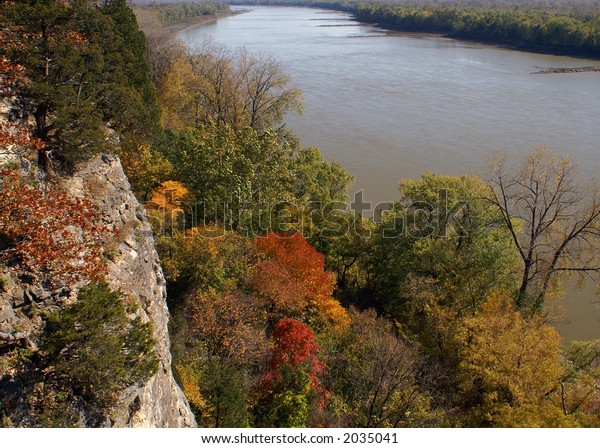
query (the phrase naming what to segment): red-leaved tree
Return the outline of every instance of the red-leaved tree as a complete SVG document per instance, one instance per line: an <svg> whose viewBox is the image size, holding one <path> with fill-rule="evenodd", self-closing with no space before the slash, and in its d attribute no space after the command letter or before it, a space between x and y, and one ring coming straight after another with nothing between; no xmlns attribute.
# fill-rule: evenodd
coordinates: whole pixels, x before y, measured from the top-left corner
<svg viewBox="0 0 600 448"><path fill-rule="evenodd" d="M276 316L295 314L307 317L314 315L320 323L335 325L346 325L348 321L347 313L341 305L332 296L335 285L335 279L333 274L324 269L324 257L306 241L300 233L284 234L270 232L265 236L256 238L255 245L257 251L262 258L257 264L251 276L251 283L257 294L266 300L271 312Z"/></svg>
<svg viewBox="0 0 600 448"><path fill-rule="evenodd" d="M315 339L314 333L310 327L303 323L291 318L283 318L276 325L272 337L274 344L273 351L269 361L269 370L265 377L268 380L282 381L281 377L282 369L287 368L294 370L301 368L305 370L308 374L310 379L310 385L313 390L320 389L320 383L319 376L323 373L324 365L318 358L321 349Z"/></svg>
<svg viewBox="0 0 600 448"><path fill-rule="evenodd" d="M322 407L324 392L320 382L324 374L324 363L320 361L318 356L321 350L310 327L300 321L290 318L283 318L276 324L272 337L274 345L268 364L268 369L263 378L264 409L265 421L260 424L279 427L297 427L306 426L314 422L312 418Z"/></svg>

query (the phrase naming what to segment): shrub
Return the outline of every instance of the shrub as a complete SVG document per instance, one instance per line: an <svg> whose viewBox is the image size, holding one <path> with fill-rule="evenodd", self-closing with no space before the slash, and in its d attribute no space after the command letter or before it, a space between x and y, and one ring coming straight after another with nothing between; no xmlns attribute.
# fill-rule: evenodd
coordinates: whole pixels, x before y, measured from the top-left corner
<svg viewBox="0 0 600 448"><path fill-rule="evenodd" d="M66 192L50 187L43 189L31 185L29 179L14 169L2 169L0 174L0 259L14 271L51 284L69 284L101 278L106 268L103 252L104 241L112 232L108 226L97 224L98 210L90 200L83 198L74 198Z"/></svg>
<svg viewBox="0 0 600 448"><path fill-rule="evenodd" d="M94 282L80 290L77 302L62 311L50 314L46 333L43 339L43 346L47 353L46 362L52 369L59 383L70 384L74 394L82 396L96 411L103 411L115 404L119 392L132 385L142 383L157 372L158 360L153 347L152 326L148 323L142 323L140 318L131 319L127 316L121 294L110 290L106 282Z"/></svg>

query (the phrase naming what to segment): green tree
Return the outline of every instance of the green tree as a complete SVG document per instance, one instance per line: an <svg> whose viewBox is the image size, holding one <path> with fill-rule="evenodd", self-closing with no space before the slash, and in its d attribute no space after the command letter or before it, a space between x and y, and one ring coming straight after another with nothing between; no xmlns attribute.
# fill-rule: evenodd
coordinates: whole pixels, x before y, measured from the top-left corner
<svg viewBox="0 0 600 448"><path fill-rule="evenodd" d="M341 212L345 210L348 197L347 190L353 179L338 163L326 160L317 148L301 148L295 154L291 164L291 168L294 178L293 184L294 202L294 214L298 228L320 252L326 253L332 238L342 237L348 229L346 218ZM341 216L343 225L339 226Z"/></svg>
<svg viewBox="0 0 600 448"><path fill-rule="evenodd" d="M63 310L50 315L42 342L42 347L45 353L45 364L49 367L48 372L59 383L68 384L75 396L82 396L95 411L104 412L117 402L119 392L134 384L141 384L153 375L158 369L158 360L154 350L154 342L151 325L143 322L139 317L132 319L128 317L126 308L121 294L110 290L107 284L102 282L89 285L79 291L77 302Z"/></svg>
<svg viewBox="0 0 600 448"><path fill-rule="evenodd" d="M368 255L355 255L362 267L357 274L363 277L345 280L347 284L358 284L358 301L360 305L375 306L393 313L403 313L410 302L410 289L406 279L412 276L431 280L430 284L437 289L437 300L443 305L461 313L474 312L483 298L495 289L515 290L519 265L508 230L503 227L501 215L489 201L490 195L484 182L476 176L450 176L426 173L418 180L404 180L400 181L401 200L391 205L391 209L385 212L381 221L373 231L373 238L367 242Z"/></svg>
<svg viewBox="0 0 600 448"><path fill-rule="evenodd" d="M280 143L276 133L270 130L259 132L249 127L237 130L226 124L211 123L196 130L190 129L170 134L170 139L165 154L172 160L178 178L189 187L196 200L199 224L218 222L222 223L228 228L238 229L243 228L250 233L261 233L269 229L271 218L277 219L276 210L294 199L291 184L293 179L290 164L292 151L289 145Z"/></svg>
<svg viewBox="0 0 600 448"><path fill-rule="evenodd" d="M101 69L100 49L84 35L72 26L78 14L85 14L89 9L81 2L76 2L73 7L57 1L34 1L28 2L2 3L2 14L7 24L14 26L24 37L21 45L15 45L7 48L9 56L16 62L25 66L26 71L32 82L24 93L35 102L36 137L50 144L51 140L55 141L57 146L77 147L78 149L91 151L90 147L99 142L102 136L99 127L101 116L89 100L92 95L86 81L86 74L97 73ZM46 168L49 153L54 147L46 146L39 150L39 164Z"/></svg>
<svg viewBox="0 0 600 448"><path fill-rule="evenodd" d="M248 394L248 386L244 380L244 372L238 367L225 364L223 365L213 361L206 366L206 371L201 381L202 387L210 404L211 414L203 417L211 421L211 427L223 427L227 428L240 427L247 427L249 424L248 404L246 399Z"/></svg>
<svg viewBox="0 0 600 448"><path fill-rule="evenodd" d="M149 64L145 56L146 48L146 39L143 32L139 28L133 11L126 0L103 0L100 6L100 11L111 20L114 31L114 36L102 33L104 39L102 46L105 50L105 80L121 90L111 91L111 98L116 100L107 102L105 114L116 117L116 124L122 133L133 133L138 140L146 140L150 136L158 137L160 128L160 110L158 105L155 87L153 82Z"/></svg>
<svg viewBox="0 0 600 448"><path fill-rule="evenodd" d="M399 184L404 200L408 207L401 207L401 216L406 217L407 228L405 234L416 238L409 254L408 269L412 274L434 279L447 296L448 305L463 312L467 310L474 311L481 300L494 290L514 291L516 284L516 276L518 272L518 259L512 247L509 232L501 226L501 215L488 202L489 194L483 181L475 176L454 177L425 173L420 180L404 180Z"/></svg>
<svg viewBox="0 0 600 448"><path fill-rule="evenodd" d="M120 139L133 134L139 139L145 138L158 128L158 110L148 65L144 58L145 43L143 34L137 29L135 18L125 1L106 1L99 6L85 0L77 0L70 2L33 0L1 3L0 14L3 22L17 33L20 39L0 50L15 62L23 65L31 82L23 93L35 105L36 136L47 144L39 150L39 164L46 169L49 158L78 160L103 150L114 149L118 139L106 138L113 130L118 131Z"/></svg>
<svg viewBox="0 0 600 448"><path fill-rule="evenodd" d="M315 202L321 204L328 204L334 202L346 202L348 197L347 192L347 188L354 178L347 173L339 163L334 162L330 162L322 156L318 148L308 147L301 149L296 153L292 168L296 177L295 188L295 197L303 199L308 202Z"/></svg>

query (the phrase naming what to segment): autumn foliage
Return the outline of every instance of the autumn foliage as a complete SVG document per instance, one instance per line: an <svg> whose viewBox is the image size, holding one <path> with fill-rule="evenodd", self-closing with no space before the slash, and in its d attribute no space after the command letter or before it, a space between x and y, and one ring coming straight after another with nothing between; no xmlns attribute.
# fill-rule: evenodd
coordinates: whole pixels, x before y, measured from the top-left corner
<svg viewBox="0 0 600 448"><path fill-rule="evenodd" d="M287 427L301 427L316 423L315 413L322 409L323 398L325 393L321 384L321 380L324 374L324 363L319 359L319 355L322 351L311 328L304 323L291 318L283 318L276 325L272 335L273 349L268 364L268 369L262 380L263 399L262 404L263 424Z"/></svg>
<svg viewBox="0 0 600 448"><path fill-rule="evenodd" d="M210 362L216 357L221 359L236 362L260 353L263 337L260 330L261 312L256 305L256 300L240 292L224 293L220 294L212 292L199 293L195 300L189 305L189 313L193 324L190 335L192 340L203 341L207 349L207 358Z"/></svg>
<svg viewBox="0 0 600 448"><path fill-rule="evenodd" d="M151 204L156 206L166 211L167 212L180 213L181 209L178 202L189 195L189 190L182 184L179 182L170 180L162 183L152 192L151 200Z"/></svg>
<svg viewBox="0 0 600 448"><path fill-rule="evenodd" d="M96 210L91 201L81 198L72 198L65 192L47 186L37 185L34 179L25 177L14 166L0 170L0 258L14 270L50 284L69 284L83 280L100 279L105 269L102 245L109 232L108 228L95 224ZM3 153L28 157L35 156L45 145L40 139L33 137L26 125L15 122L0 123L0 147ZM0 59L0 95L7 97L17 94L28 82L23 66L13 63L3 55Z"/></svg>
<svg viewBox="0 0 600 448"><path fill-rule="evenodd" d="M0 56L0 95L5 96L9 96L22 89L27 83L27 79L24 67L21 65L12 63L6 56ZM2 34L0 34L0 38L3 38Z"/></svg>
<svg viewBox="0 0 600 448"><path fill-rule="evenodd" d="M256 249L263 258L256 266L251 279L252 285L259 295L265 297L270 304L272 310L287 313L300 314L306 311L315 315L318 321L322 323L342 326L348 324L348 317L346 311L332 296L335 285L335 279L333 274L324 269L324 257L306 241L299 232L287 235L271 232L265 236L257 238L255 244Z"/></svg>
<svg viewBox="0 0 600 448"><path fill-rule="evenodd" d="M310 327L303 323L291 318L283 318L277 323L272 337L274 344L273 352L269 362L269 371L265 378L268 380L281 380L281 370L286 367L293 370L299 368L306 368L310 378L311 389L316 390L320 388L320 383L319 376L323 374L324 365L318 358L321 349L315 339L314 333Z"/></svg>
<svg viewBox="0 0 600 448"><path fill-rule="evenodd" d="M44 190L32 185L22 178L15 169L5 169L0 174L0 251L3 261L13 269L42 281L47 281L54 286L60 283L69 284L83 280L100 279L105 271L105 263L103 257L103 243L110 232L109 228L95 223L96 208L89 200L82 198L73 198L63 191L48 187Z"/></svg>
<svg viewBox="0 0 600 448"><path fill-rule="evenodd" d="M459 365L459 377L463 396L470 401L470 412L477 416L479 422L500 423L514 413L527 408L536 408L534 415L543 416L547 411L541 412L539 408L546 405L555 387L560 381L563 373L559 354L560 338L556 330L544 324L543 319L537 316L527 319L519 312L506 294L493 293L484 302L479 313L472 317L466 318L457 336L462 361ZM534 426L549 424L536 422Z"/></svg>
<svg viewBox="0 0 600 448"><path fill-rule="evenodd" d="M16 154L26 156L32 156L34 152L44 147L44 144L41 140L31 136L31 134L25 125L17 124L8 124L0 123L0 147L2 152L8 154Z"/></svg>
<svg viewBox="0 0 600 448"><path fill-rule="evenodd" d="M185 217L185 211L182 206L190 196L189 190L182 184L176 181L169 180L162 183L151 192L151 200L145 204L149 215L153 222L154 227L156 232L167 232L179 226L183 226Z"/></svg>
<svg viewBox="0 0 600 448"><path fill-rule="evenodd" d="M27 126L17 121L0 121L0 152L7 154L31 155L36 151L44 147L44 143L39 139L32 136ZM10 100L15 96L21 92L23 88L30 83L27 77L23 66L12 62L11 60L4 56L0 56L0 98L7 98ZM3 36L0 32L0 41Z"/></svg>

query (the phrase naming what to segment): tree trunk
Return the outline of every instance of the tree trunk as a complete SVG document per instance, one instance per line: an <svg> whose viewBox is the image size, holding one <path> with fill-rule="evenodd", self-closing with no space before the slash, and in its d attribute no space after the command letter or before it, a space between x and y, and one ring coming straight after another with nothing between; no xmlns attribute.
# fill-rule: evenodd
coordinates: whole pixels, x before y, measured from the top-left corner
<svg viewBox="0 0 600 448"><path fill-rule="evenodd" d="M36 137L45 142L47 141L47 131L46 122L48 110L48 105L44 103L38 106L34 114L35 119L36 123ZM48 155L49 150L46 145L38 150L38 166L46 172L49 164Z"/></svg>
<svg viewBox="0 0 600 448"><path fill-rule="evenodd" d="M525 261L525 266L522 279L521 285L519 289L516 303L517 307L521 308L525 305L525 301L527 297L527 291L529 283L529 275L531 268L531 261Z"/></svg>

